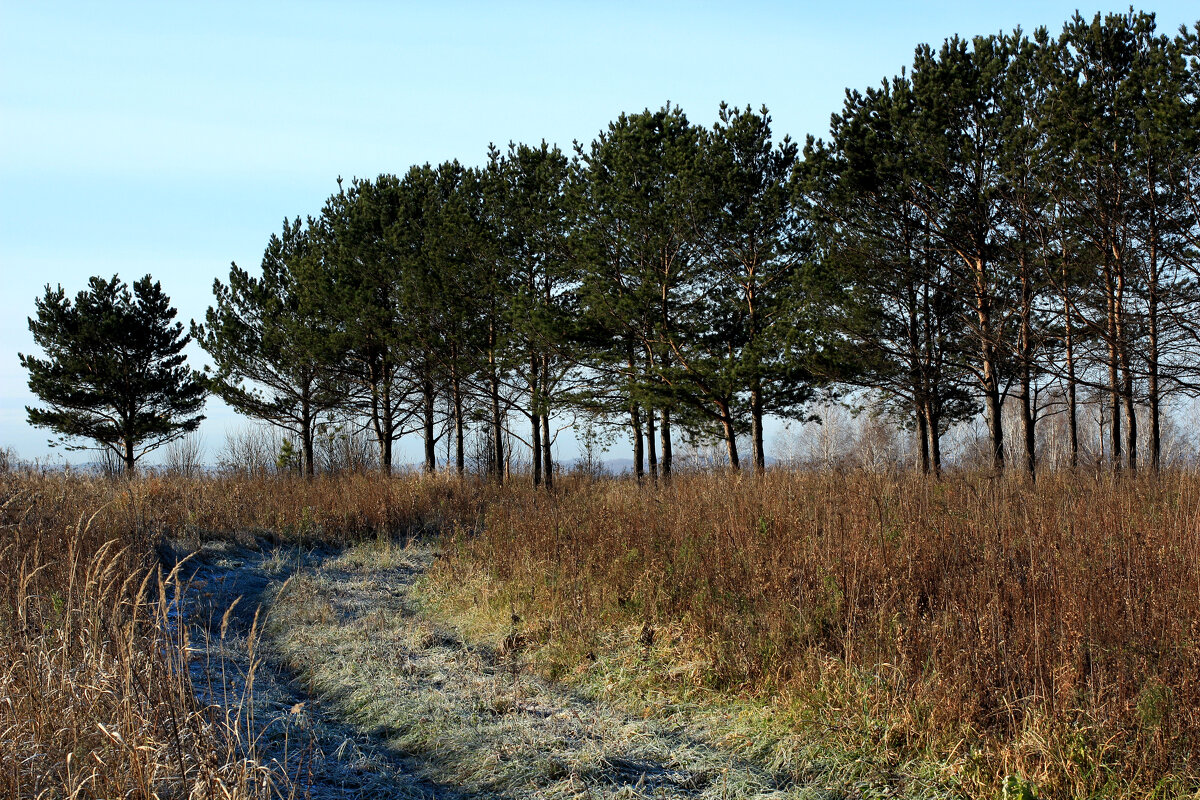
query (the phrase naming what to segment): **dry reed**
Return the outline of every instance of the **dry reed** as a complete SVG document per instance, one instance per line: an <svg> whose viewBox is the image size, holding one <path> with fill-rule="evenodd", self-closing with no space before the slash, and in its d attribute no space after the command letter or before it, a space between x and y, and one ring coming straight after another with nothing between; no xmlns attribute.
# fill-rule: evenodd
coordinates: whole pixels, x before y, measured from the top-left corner
<svg viewBox="0 0 1200 800"><path fill-rule="evenodd" d="M354 476L329 481L201 479L149 477L129 482L74 476L9 473L0 477L0 764L0 797L163 797L253 798L284 795L293 789L288 778L259 764L239 706L220 711L197 704L189 675L187 631L178 621L179 571L163 572L155 549L167 536L197 543L206 537L260 534L297 540L340 539L434 522L456 493L474 492L467 484Z"/></svg>
<svg viewBox="0 0 1200 800"><path fill-rule="evenodd" d="M788 702L832 737L865 711L886 720L883 747L957 754L959 779L969 795L992 794L1013 773L1032 779L1047 796L1195 792L1200 785L1195 747L1200 729L1200 478L1185 473L1122 477L1055 475L1033 484L967 473L936 482L905 475L776 472L760 478L713 475L679 476L668 487L639 487L628 481L561 480L554 494L439 477L351 475L313 481L291 478L144 478L131 483L27 474L0 478L3 513L0 702L0 794L18 796L203 794L219 782L247 796L262 790L262 773L219 719L195 705L166 611L170 588L153 552L160 539L260 535L306 541L345 541L372 535L440 529L457 532L432 574L432 585L472 603L484 575L494 612L521 619L523 641L550 645L564 669L585 664L618 631L637 631L640 643L669 637L688 669L671 670L665 682Z"/></svg>
<svg viewBox="0 0 1200 800"><path fill-rule="evenodd" d="M886 720L891 745L972 754L960 779L981 794L997 791L1010 773L1033 779L1048 796L1087 796L1108 786L1196 791L1200 715L1200 478L1186 474L1116 478L1058 475L1031 485L1019 480L963 474L938 483L917 476L775 472L764 477L692 476L652 490L626 482L599 483L552 499L519 492L490 502L481 533L461 536L435 577L442 589L471 585L472 570L485 569L498 613L514 613L570 667L585 661L614 629L641 630L643 642L667 633L704 668L677 671L677 678L735 694L797 698L821 726L868 706Z"/></svg>

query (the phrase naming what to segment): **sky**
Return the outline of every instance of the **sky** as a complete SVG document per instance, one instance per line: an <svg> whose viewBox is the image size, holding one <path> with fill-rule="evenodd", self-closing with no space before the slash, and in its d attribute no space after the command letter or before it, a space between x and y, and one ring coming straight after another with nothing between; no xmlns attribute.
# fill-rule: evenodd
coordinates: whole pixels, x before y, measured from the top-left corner
<svg viewBox="0 0 1200 800"><path fill-rule="evenodd" d="M619 114L676 103L697 123L712 124L720 103L770 107L777 136L823 136L848 87L862 89L899 72L919 43L1044 25L1056 33L1077 8L1085 15L1127 9L1127 5L1084 7L1052 0L1005 2L742 2L466 3L336 2L72 3L0 1L0 445L29 460L62 453L48 447L49 432L27 426L25 405L35 404L16 354L38 352L26 324L47 283L75 295L92 275L119 275L128 282L149 273L161 282L185 321L203 318L215 278L227 279L230 262L255 270L268 238L287 217L317 213L338 178L404 172L410 165L456 158L466 164L482 163L489 143L589 141ZM1193 2L1163 2L1153 6L1162 32L1196 24L1200 10ZM211 400L202 432L210 451L243 420ZM400 460L417 460L418 444L402 448ZM190 350L195 367L205 363L202 350Z"/></svg>

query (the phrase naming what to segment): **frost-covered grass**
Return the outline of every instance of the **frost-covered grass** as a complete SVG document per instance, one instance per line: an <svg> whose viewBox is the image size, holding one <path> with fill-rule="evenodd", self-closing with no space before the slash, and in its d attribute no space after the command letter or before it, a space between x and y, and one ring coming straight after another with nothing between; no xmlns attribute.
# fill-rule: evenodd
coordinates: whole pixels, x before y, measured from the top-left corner
<svg viewBox="0 0 1200 800"><path fill-rule="evenodd" d="M273 604L267 645L300 671L317 695L351 722L379 736L394 750L415 756L411 762L427 779L475 793L513 797L627 797L812 798L858 796L942 797L952 795L952 775L931 764L900 763L885 744L866 752L845 750L836 736L804 741L791 734L793 708L765 702L731 702L709 692L679 698L655 689L654 671L671 668L670 644L647 647L633 633L575 673L550 682L538 674L538 643L524 633L522 621L457 611L451 619L426 582L413 589L433 555L426 546L363 545L294 578Z"/></svg>
<svg viewBox="0 0 1200 800"><path fill-rule="evenodd" d="M483 523L444 542L423 594L468 630L499 638L515 613L528 662L548 678L628 688L613 697L659 692L708 709L732 702L762 708L772 723L736 750L771 768L801 777L817 761L822 781L855 793L859 778L916 794L947 786L973 797L1037 793L1043 797L1196 797L1200 789L1200 687L1194 665L1200 662L1200 525L1200 479L1182 472L1122 477L1054 473L1032 484L1012 476L954 474L937 483L914 475L774 471L758 478L715 474L678 476L667 486L601 481L546 500L515 493L489 501Z"/></svg>

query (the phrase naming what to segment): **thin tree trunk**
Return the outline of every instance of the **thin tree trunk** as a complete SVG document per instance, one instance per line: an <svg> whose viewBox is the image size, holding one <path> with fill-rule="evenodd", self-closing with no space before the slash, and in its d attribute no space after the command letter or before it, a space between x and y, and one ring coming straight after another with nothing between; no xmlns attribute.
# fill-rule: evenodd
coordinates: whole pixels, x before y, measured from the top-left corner
<svg viewBox="0 0 1200 800"><path fill-rule="evenodd" d="M653 408L648 408L646 415L646 446L648 459L649 473L652 481L657 483L658 477L658 465L655 423L654 412Z"/></svg>
<svg viewBox="0 0 1200 800"><path fill-rule="evenodd" d="M306 478L311 479L315 476L314 457L314 446L313 435L314 421L312 417L311 404L309 394L310 387L306 386L301 398L301 418L300 422L301 432L303 471Z"/></svg>
<svg viewBox="0 0 1200 800"><path fill-rule="evenodd" d="M1126 353L1122 359L1122 402L1125 412L1125 434L1127 465L1130 471L1136 471L1138 464L1138 452L1136 407L1134 399L1134 381L1128 361L1128 356Z"/></svg>
<svg viewBox="0 0 1200 800"><path fill-rule="evenodd" d="M545 411L541 414L542 434L543 475L546 488L549 489L553 487L553 461L551 445L551 435L549 421L549 414Z"/></svg>
<svg viewBox="0 0 1200 800"><path fill-rule="evenodd" d="M720 417L723 429L724 438L726 442L730 469L736 471L740 470L740 466L735 431L728 403L722 400L716 403L720 413Z"/></svg>
<svg viewBox="0 0 1200 800"><path fill-rule="evenodd" d="M757 474L765 473L765 454L763 425L764 413L761 387L757 376L753 379L750 397L750 404L752 427L752 456L754 464L754 469Z"/></svg>
<svg viewBox="0 0 1200 800"><path fill-rule="evenodd" d="M1122 468L1121 401L1122 399L1115 354L1110 347L1110 363L1109 368L1111 409L1110 434L1110 457L1113 468L1119 472Z"/></svg>
<svg viewBox="0 0 1200 800"><path fill-rule="evenodd" d="M1121 386L1120 391L1125 413L1125 435L1127 466L1132 471L1137 469L1137 424L1134 400L1134 382L1130 366L1129 347L1125 326L1123 297L1125 286L1125 277L1119 253L1114 252L1114 259L1118 267L1117 276L1115 304L1115 351L1119 362Z"/></svg>
<svg viewBox="0 0 1200 800"><path fill-rule="evenodd" d="M1150 267L1148 309L1147 385L1150 423L1150 464L1152 472L1157 473L1161 465L1161 409L1159 379L1160 366L1159 361L1159 279L1158 222L1154 175L1151 166L1150 193L1150 229L1148 254Z"/></svg>
<svg viewBox="0 0 1200 800"><path fill-rule="evenodd" d="M1149 375L1148 379L1150 438L1150 459L1152 472L1158 473L1161 468L1161 401L1159 393L1159 388L1157 354L1157 331L1151 334Z"/></svg>
<svg viewBox="0 0 1200 800"><path fill-rule="evenodd" d="M530 394L530 406L529 413L531 421L532 481L534 488L540 486L542 481L540 400L539 395L539 358L535 355L531 357L529 386Z"/></svg>
<svg viewBox="0 0 1200 800"><path fill-rule="evenodd" d="M1018 257L1021 281L1020 331L1019 336L1019 363L1021 386L1021 418L1024 443L1025 470L1031 482L1036 479L1036 465L1035 410L1033 406L1033 375L1034 363L1033 323L1032 316L1034 312L1033 301L1034 292L1028 257L1023 244ZM1028 239L1022 226L1021 235L1022 243Z"/></svg>
<svg viewBox="0 0 1200 800"><path fill-rule="evenodd" d="M490 320L488 331L488 371L494 462L494 477L497 483L503 484L507 467L505 455L503 437L503 420L501 414L500 389L500 379L496 355L497 337L495 322Z"/></svg>
<svg viewBox="0 0 1200 800"><path fill-rule="evenodd" d="M389 477L392 473L393 441L394 429L390 401L380 408L380 416L378 428L379 434L380 467L383 474Z"/></svg>
<svg viewBox="0 0 1200 800"><path fill-rule="evenodd" d="M630 421L633 445L633 457L635 478L640 485L644 475L643 452L643 436L639 405L634 401L630 406Z"/></svg>
<svg viewBox="0 0 1200 800"><path fill-rule="evenodd" d="M1025 470L1031 482L1036 479L1036 454L1035 421L1032 398L1032 390L1029 364L1026 362L1022 364L1022 382L1020 404L1025 456Z"/></svg>
<svg viewBox="0 0 1200 800"><path fill-rule="evenodd" d="M436 393L434 384L431 378L427 376L422 381L424 453L425 460L424 467L426 473L431 474L436 471L435 407L436 399Z"/></svg>
<svg viewBox="0 0 1200 800"><path fill-rule="evenodd" d="M919 465L923 474L929 474L931 470L930 452L928 434L927 408L925 403L917 402L915 406L915 416L917 424L917 435L919 443Z"/></svg>
<svg viewBox="0 0 1200 800"><path fill-rule="evenodd" d="M940 478L942 469L942 462L940 446L940 414L935 401L929 401L927 405L928 413L928 431L931 459L934 475Z"/></svg>
<svg viewBox="0 0 1200 800"><path fill-rule="evenodd" d="M1112 419L1110 427L1111 459L1114 471L1120 471L1122 467L1121 405L1123 392L1119 374L1120 363L1118 337L1119 331L1117 320L1117 303L1110 276L1107 282L1107 314L1109 390L1112 407Z"/></svg>
<svg viewBox="0 0 1200 800"><path fill-rule="evenodd" d="M975 277L975 308L981 341L982 379L991 442L993 471L1000 474L1005 468L1002 416L997 363L990 298L985 282L986 269L983 258L974 261Z"/></svg>
<svg viewBox="0 0 1200 800"><path fill-rule="evenodd" d="M462 476L465 472L464 431L465 424L464 413L464 407L460 381L456 367L452 368L451 383L454 423L455 468L457 475Z"/></svg>
<svg viewBox="0 0 1200 800"><path fill-rule="evenodd" d="M665 407L660 410L660 423L659 428L661 447L661 465L663 478L669 480L672 468L672 440L670 416L669 410Z"/></svg>
<svg viewBox="0 0 1200 800"><path fill-rule="evenodd" d="M491 422L495 461L494 460L495 474L496 483L503 483L506 472L506 461L503 440L503 421L501 413L499 378L495 373L493 364L493 371L489 378L489 389L491 408Z"/></svg>
<svg viewBox="0 0 1200 800"><path fill-rule="evenodd" d="M1079 462L1078 409L1077 382L1075 364L1073 327L1071 319L1070 301L1065 284L1066 277L1064 273L1063 305L1064 323L1064 337L1067 379L1068 428L1070 455L1070 468L1077 469Z"/></svg>

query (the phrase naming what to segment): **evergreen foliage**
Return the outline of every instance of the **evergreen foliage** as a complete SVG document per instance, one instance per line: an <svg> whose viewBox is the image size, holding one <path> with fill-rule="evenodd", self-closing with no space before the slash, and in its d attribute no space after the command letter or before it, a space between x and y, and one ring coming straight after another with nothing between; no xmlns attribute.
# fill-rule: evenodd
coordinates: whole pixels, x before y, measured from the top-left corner
<svg viewBox="0 0 1200 800"><path fill-rule="evenodd" d="M72 303L61 286L46 288L44 296L36 301L36 318L28 319L29 329L46 357L19 354L20 363L29 373L28 387L46 406L26 408L30 424L55 431L70 450L88 447L72 443L77 439L91 439L96 449L109 451L121 460L128 475L143 455L196 429L204 418L200 412L207 390L203 378L187 367L183 350L191 340L179 322L172 322L177 313L159 284L147 275L129 287L117 278L91 277L87 289L79 292Z"/></svg>
<svg viewBox="0 0 1200 800"><path fill-rule="evenodd" d="M214 305L208 309L205 324L193 326L193 335L214 361L216 371L210 382L214 393L242 414L274 424L298 439L302 448L300 455L304 474L314 475L314 437L318 418L339 404L341 395L335 372L328 362L329 338L301 281L312 271L311 260L319 256L310 226L297 219L284 222L281 235L271 237L263 257L260 277L253 277L233 263L227 285L214 280Z"/></svg>
<svg viewBox="0 0 1200 800"><path fill-rule="evenodd" d="M199 334L218 362L218 390L242 410L304 430L294 413L299 373L321 375L322 396L374 434L385 471L396 439L420 431L427 471L438 468L438 442L459 473L466 469L465 436L473 426L486 444L481 464L499 481L524 449L534 484L552 483L555 430L582 416L629 435L636 476L669 477L679 440L723 442L728 466L740 466L739 437L749 434L753 468L766 468L765 418L808 418L813 397L847 392L856 403L873 403L916 434L918 467L932 473L942 469L941 440L949 427L984 412L992 468L1038 470L1038 425L1055 414L1066 416L1072 464L1080 463L1080 398L1103 403L1108 462L1116 469L1160 464L1163 408L1172 396L1200 391L1200 275L1195 257L1200 240L1200 29L1161 36L1151 14L1132 12L1068 20L1059 34L1017 31L916 47L911 67L873 88L850 90L825 139L775 139L768 110L722 106L711 130L693 124L677 105L620 116L570 157L547 143L492 148L480 169L449 162L342 185L305 230L297 219L267 250L282 271L265 291L282 315L256 321L282 333L249 335L229 314L254 283L236 271ZM265 399L240 380L277 392ZM263 376L285 376L283 392Z"/></svg>

